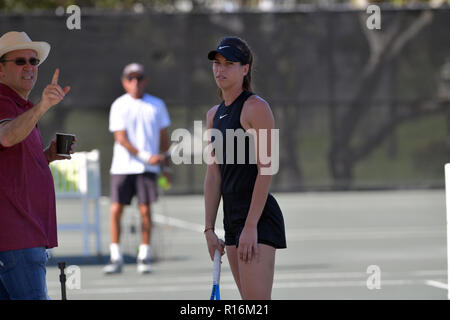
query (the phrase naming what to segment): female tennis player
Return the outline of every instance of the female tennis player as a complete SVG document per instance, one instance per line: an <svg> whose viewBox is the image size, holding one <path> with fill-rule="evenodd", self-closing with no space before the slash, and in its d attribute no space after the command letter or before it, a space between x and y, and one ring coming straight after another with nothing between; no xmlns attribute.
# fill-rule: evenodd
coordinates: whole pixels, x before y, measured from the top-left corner
<svg viewBox="0 0 450 320"><path fill-rule="evenodd" d="M261 175L261 168L270 167L271 163L262 164L255 150L256 161L251 162L249 155L255 145L247 142L243 151L234 140L234 159L228 160L226 154L226 129L253 131L258 134L261 129L267 129L267 154L271 155L271 131L274 127L274 119L270 107L266 101L251 92L251 78L253 55L246 42L236 37L226 37L221 41L216 50L209 52L208 58L213 61L213 72L222 103L211 108L207 113L207 127L217 129L222 133L223 148L221 148L223 163L214 162L208 165L204 183L205 211L205 235L210 256L212 261L216 248L224 255L225 247L231 270L242 299L271 299L275 260L275 249L286 248L285 230L282 213L275 199L269 192L271 175ZM219 240L214 231L218 207L222 196L223 201L225 244ZM246 163L237 165L238 152L245 152ZM213 150L213 156L218 159L217 150Z"/></svg>

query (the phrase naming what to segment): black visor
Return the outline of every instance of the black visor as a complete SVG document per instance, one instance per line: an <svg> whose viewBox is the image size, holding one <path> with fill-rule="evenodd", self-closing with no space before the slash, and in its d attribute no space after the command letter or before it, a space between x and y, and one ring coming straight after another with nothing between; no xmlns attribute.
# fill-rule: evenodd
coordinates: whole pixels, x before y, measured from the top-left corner
<svg viewBox="0 0 450 320"><path fill-rule="evenodd" d="M208 60L214 60L218 52L228 60L234 62L240 62L243 64L249 64L249 55L244 53L230 38L224 38L219 45L216 50L213 50L208 53Z"/></svg>

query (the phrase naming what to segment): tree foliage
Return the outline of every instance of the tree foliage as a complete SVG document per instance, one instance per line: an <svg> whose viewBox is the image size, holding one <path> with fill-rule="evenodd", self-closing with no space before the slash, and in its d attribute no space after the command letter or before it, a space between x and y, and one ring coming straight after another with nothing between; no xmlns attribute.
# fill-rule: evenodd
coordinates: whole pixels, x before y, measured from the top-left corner
<svg viewBox="0 0 450 320"><path fill-rule="evenodd" d="M17 12L33 10L48 10L55 9L60 6L65 7L75 4L81 7L87 8L108 9L132 9L137 5L150 10L154 9L161 10L167 9L172 10L177 8L177 3L182 2L187 2L191 3L193 9L209 8L213 5L220 6L220 4L226 5L232 3L238 8L251 8L258 7L262 2L268 0L75 0L14 0L0 0L0 10L8 12L13 11ZM362 6L370 4L388 3L399 6L420 3L434 3L438 2L450 4L450 0L355 0L292 0L288 1L284 0L272 0L273 6L284 5L288 2L292 5L311 4L317 4L323 6L337 4L350 4L358 6Z"/></svg>

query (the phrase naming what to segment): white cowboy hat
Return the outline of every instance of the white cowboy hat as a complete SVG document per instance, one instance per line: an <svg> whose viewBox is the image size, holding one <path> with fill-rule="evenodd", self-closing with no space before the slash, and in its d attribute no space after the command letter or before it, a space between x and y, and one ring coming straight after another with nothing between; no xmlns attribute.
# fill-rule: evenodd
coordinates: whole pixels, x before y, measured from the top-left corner
<svg viewBox="0 0 450 320"><path fill-rule="evenodd" d="M46 59L49 53L51 46L46 42L41 42L31 41L30 37L24 32L20 32L12 31L4 34L0 39L0 57L9 52L16 50L29 49L33 50L37 53L37 57L40 61L39 65Z"/></svg>

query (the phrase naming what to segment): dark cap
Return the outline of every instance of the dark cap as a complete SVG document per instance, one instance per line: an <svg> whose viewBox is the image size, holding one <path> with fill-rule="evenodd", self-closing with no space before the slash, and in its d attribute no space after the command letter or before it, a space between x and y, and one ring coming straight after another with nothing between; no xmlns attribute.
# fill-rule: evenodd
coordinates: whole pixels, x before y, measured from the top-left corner
<svg viewBox="0 0 450 320"><path fill-rule="evenodd" d="M227 60L235 62L240 62L243 64L250 64L250 55L243 50L242 51L243 46L239 38L231 37L227 37L222 40L218 46L216 50L213 50L208 53L208 60L214 60L217 53L219 53L227 59Z"/></svg>

